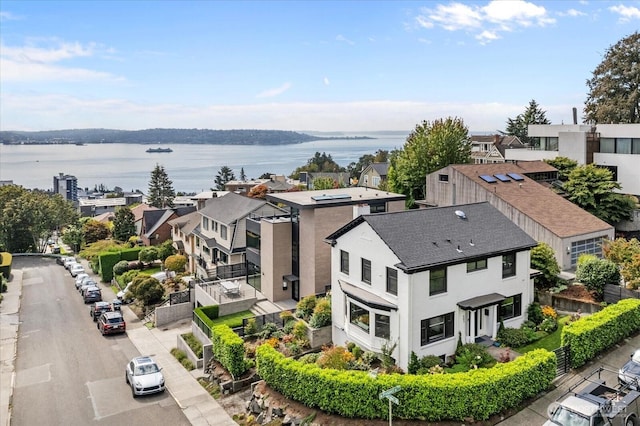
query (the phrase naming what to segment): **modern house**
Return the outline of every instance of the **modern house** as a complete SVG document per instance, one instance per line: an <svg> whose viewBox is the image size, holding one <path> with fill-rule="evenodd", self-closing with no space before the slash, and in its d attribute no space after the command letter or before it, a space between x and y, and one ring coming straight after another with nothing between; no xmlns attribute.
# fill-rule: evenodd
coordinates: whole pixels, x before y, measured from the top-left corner
<svg viewBox="0 0 640 426"><path fill-rule="evenodd" d="M60 194L65 199L70 201L77 202L78 200L78 194L77 177L70 175L66 175L60 172L59 175L53 177L53 192L56 194Z"/></svg>
<svg viewBox="0 0 640 426"><path fill-rule="evenodd" d="M534 140L533 146L524 150L507 150L505 155L507 160L535 160L552 159L558 156L567 157L577 161L579 165L592 164L610 169L613 173L614 179L622 185L621 193L640 196L640 138L640 124L600 124L596 126L572 124L574 125L528 125L528 136Z"/></svg>
<svg viewBox="0 0 640 426"><path fill-rule="evenodd" d="M505 162L505 151L509 149L520 149L526 147L517 136L495 134L497 135L473 135L470 137L471 147L471 154L472 162L476 164L495 163L500 163Z"/></svg>
<svg viewBox="0 0 640 426"><path fill-rule="evenodd" d="M352 341L364 349L380 353L384 345L397 343L393 356L400 367L406 369L412 352L419 356L434 355L444 358L455 353L458 340L466 343L495 338L501 320L506 327L519 327L526 318L526 308L534 299L533 281L530 276L530 249L538 243L487 202L463 205L358 216L326 238L331 250L331 264L333 343L341 346Z"/></svg>
<svg viewBox="0 0 640 426"><path fill-rule="evenodd" d="M388 161L383 163L372 163L365 167L361 173L358 182L358 186L361 186L371 188L379 188L380 184L386 181L389 165Z"/></svg>
<svg viewBox="0 0 640 426"><path fill-rule="evenodd" d="M325 238L358 215L380 212L402 211L405 207L405 195L361 187L266 194L267 201L282 208L287 214L270 215L252 215L247 218L247 282L258 290L270 301L299 300L305 296L325 293L331 284L331 249L324 242Z"/></svg>
<svg viewBox="0 0 640 426"><path fill-rule="evenodd" d="M451 165L430 174L426 178L426 206L454 206L487 201L536 241L546 243L555 251L558 264L562 270L575 269L580 254L593 254L602 257L602 243L604 239L613 239L615 235L613 227L559 195L549 188L551 182L557 178L557 170L543 161L519 161L507 163Z"/></svg>

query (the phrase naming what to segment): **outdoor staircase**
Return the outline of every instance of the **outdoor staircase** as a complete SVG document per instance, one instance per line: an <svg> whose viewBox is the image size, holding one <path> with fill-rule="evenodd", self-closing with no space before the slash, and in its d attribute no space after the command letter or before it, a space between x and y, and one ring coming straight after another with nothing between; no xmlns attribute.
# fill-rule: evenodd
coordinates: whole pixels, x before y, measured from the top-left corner
<svg viewBox="0 0 640 426"><path fill-rule="evenodd" d="M280 311L280 309L272 303L265 299L256 302L249 310L257 316L258 316Z"/></svg>

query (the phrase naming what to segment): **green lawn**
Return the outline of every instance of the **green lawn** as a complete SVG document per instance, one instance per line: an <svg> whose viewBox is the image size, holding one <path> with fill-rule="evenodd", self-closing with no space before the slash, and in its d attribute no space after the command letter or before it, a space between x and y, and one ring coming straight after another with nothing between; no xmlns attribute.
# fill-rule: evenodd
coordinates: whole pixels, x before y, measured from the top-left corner
<svg viewBox="0 0 640 426"><path fill-rule="evenodd" d="M221 317L218 318L212 321L212 326L216 326L218 325L225 324L232 328L242 326L242 320L246 318L250 318L255 316L255 314L248 310L243 311Z"/></svg>
<svg viewBox="0 0 640 426"><path fill-rule="evenodd" d="M552 351L560 347L561 339L561 333L562 329L570 320L570 316L563 316L558 321L558 327L556 331L528 345L518 348L514 348L515 351L521 354L526 353L535 349L546 349Z"/></svg>

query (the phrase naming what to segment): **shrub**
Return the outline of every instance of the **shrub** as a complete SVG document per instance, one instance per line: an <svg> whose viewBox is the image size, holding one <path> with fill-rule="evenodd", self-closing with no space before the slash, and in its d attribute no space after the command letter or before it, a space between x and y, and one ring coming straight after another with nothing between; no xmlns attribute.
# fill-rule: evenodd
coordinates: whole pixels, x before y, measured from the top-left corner
<svg viewBox="0 0 640 426"><path fill-rule="evenodd" d="M292 320L286 322L283 328L283 332L286 334L291 334L293 331L294 327L297 322L298 321Z"/></svg>
<svg viewBox="0 0 640 426"><path fill-rule="evenodd" d="M184 272L187 261L186 256L177 254L175 255L168 256L164 262L164 266L167 270L172 271L177 273L180 272Z"/></svg>
<svg viewBox="0 0 640 426"><path fill-rule="evenodd" d="M159 252L157 247L153 246L146 246L141 249L138 254L138 258L141 262L146 263L151 263L158 259L159 259Z"/></svg>
<svg viewBox="0 0 640 426"><path fill-rule="evenodd" d="M299 358L298 359L299 362L303 364L311 364L316 363L319 358L321 355L321 353L315 352L313 353L309 353L304 355Z"/></svg>
<svg viewBox="0 0 640 426"><path fill-rule="evenodd" d="M555 331L557 329L558 325L557 321L555 318L551 317L546 317L540 325L538 329L547 333L551 333Z"/></svg>
<svg viewBox="0 0 640 426"><path fill-rule="evenodd" d="M122 274L128 270L129 266L129 262L125 260L122 260L118 262L113 266L113 274L117 276Z"/></svg>
<svg viewBox="0 0 640 426"><path fill-rule="evenodd" d="M407 372L410 374L428 374L433 367L437 366L441 366L443 360L439 357L434 355L427 355L419 359L416 354L412 350L410 357L410 361L407 368ZM462 350L462 347L459 349Z"/></svg>
<svg viewBox="0 0 640 426"><path fill-rule="evenodd" d="M375 362L378 360L378 356L375 352L369 351L365 351L362 355L361 359L366 365L370 366Z"/></svg>
<svg viewBox="0 0 640 426"><path fill-rule="evenodd" d="M140 270L128 270L121 275L121 280L124 284L126 287L126 284L132 281L136 276L140 274Z"/></svg>
<svg viewBox="0 0 640 426"><path fill-rule="evenodd" d="M350 352L353 354L355 359L360 359L363 353L363 349L358 346L355 346Z"/></svg>
<svg viewBox="0 0 640 426"><path fill-rule="evenodd" d="M157 279L147 275L139 275L135 277L129 290L134 296L138 300L142 301L145 306L149 306L162 300L165 291L163 286Z"/></svg>
<svg viewBox="0 0 640 426"><path fill-rule="evenodd" d="M528 320L534 323L536 326L542 322L544 318L542 310L540 304L536 302L532 303L531 303L527 309Z"/></svg>
<svg viewBox="0 0 640 426"><path fill-rule="evenodd" d="M619 285L620 279L620 272L617 265L609 260L596 258L591 260L590 258L577 266L576 273L576 280L584 284L590 291L595 291L600 299L602 299L605 285L610 284Z"/></svg>
<svg viewBox="0 0 640 426"><path fill-rule="evenodd" d="M489 366L495 364L495 360L488 352L485 347L474 343L469 343L463 345L460 349L456 351L456 363L465 365L469 367L468 369L483 367ZM441 361L438 357L438 361L441 362Z"/></svg>
<svg viewBox="0 0 640 426"><path fill-rule="evenodd" d="M302 321L296 321L292 331L293 334L296 339L306 339L307 337L307 328L304 322Z"/></svg>
<svg viewBox="0 0 640 426"><path fill-rule="evenodd" d="M255 318L249 318L246 322L244 329L244 333L248 336L252 336L257 335L258 331L258 327Z"/></svg>
<svg viewBox="0 0 640 426"><path fill-rule="evenodd" d="M331 324L331 303L329 299L325 298L318 300L309 321L309 325L314 328L318 328L326 326Z"/></svg>
<svg viewBox="0 0 640 426"><path fill-rule="evenodd" d="M541 275L534 278L534 284L537 289L545 289L555 286L558 280L558 275L561 271L556 259L554 250L547 244L541 241L538 245L531 250L531 267L541 272Z"/></svg>
<svg viewBox="0 0 640 426"><path fill-rule="evenodd" d="M278 330L278 329L275 323L267 323L266 322L259 333L259 337L263 339L267 339L272 336L272 334Z"/></svg>
<svg viewBox="0 0 640 426"><path fill-rule="evenodd" d="M519 328L514 328L506 327L499 331L497 335L497 339L501 344L505 346L516 347L520 347L525 345L530 342L530 338L527 329Z"/></svg>
<svg viewBox="0 0 640 426"><path fill-rule="evenodd" d="M244 342L231 328L226 325L219 325L212 329L213 356L235 379L240 377L247 369L247 365L244 358Z"/></svg>
<svg viewBox="0 0 640 426"><path fill-rule="evenodd" d="M194 353L198 359L202 358L203 352L203 347L201 342L195 337L193 333L182 334L183 339L191 349Z"/></svg>
<svg viewBox="0 0 640 426"><path fill-rule="evenodd" d="M292 312L288 310L286 310L280 312L279 316L285 326L288 322L294 320L294 316Z"/></svg>
<svg viewBox="0 0 640 426"><path fill-rule="evenodd" d="M298 302L296 306L296 316L299 318L308 319L311 315L316 305L316 295L311 295L305 297Z"/></svg>
<svg viewBox="0 0 640 426"><path fill-rule="evenodd" d="M548 318L557 319L557 314L556 310L552 307L547 305L543 306L542 307L542 313L545 318Z"/></svg>
<svg viewBox="0 0 640 426"><path fill-rule="evenodd" d="M355 360L354 355L344 347L340 346L335 346L328 348L324 348L316 363L322 368L338 370L343 370L347 369L349 362Z"/></svg>

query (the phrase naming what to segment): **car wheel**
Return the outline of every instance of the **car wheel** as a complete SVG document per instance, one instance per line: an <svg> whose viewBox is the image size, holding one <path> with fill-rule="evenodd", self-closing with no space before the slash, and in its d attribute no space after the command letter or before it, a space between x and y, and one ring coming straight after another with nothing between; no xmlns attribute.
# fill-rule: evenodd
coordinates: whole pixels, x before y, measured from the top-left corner
<svg viewBox="0 0 640 426"><path fill-rule="evenodd" d="M133 398L137 398L138 395L136 395L133 385L131 385L132 396Z"/></svg>
<svg viewBox="0 0 640 426"><path fill-rule="evenodd" d="M625 421L625 426L637 426L638 424L638 420L635 416L631 415Z"/></svg>
<svg viewBox="0 0 640 426"><path fill-rule="evenodd" d="M127 373L125 371L125 381L127 385L129 385L129 381Z"/></svg>

